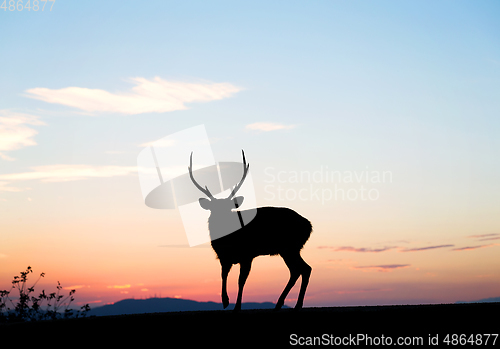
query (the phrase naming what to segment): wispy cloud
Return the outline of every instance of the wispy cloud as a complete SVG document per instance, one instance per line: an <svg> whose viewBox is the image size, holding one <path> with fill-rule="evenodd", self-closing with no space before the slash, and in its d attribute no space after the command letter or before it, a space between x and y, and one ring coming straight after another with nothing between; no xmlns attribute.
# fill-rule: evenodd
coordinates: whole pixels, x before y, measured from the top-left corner
<svg viewBox="0 0 500 349"><path fill-rule="evenodd" d="M74 290L84 288L88 288L91 286L85 285L75 285L71 286L63 287L63 289L68 290Z"/></svg>
<svg viewBox="0 0 500 349"><path fill-rule="evenodd" d="M345 261L349 261L351 260L339 259L329 259L325 261L327 262L334 263L338 263L343 264L347 262Z"/></svg>
<svg viewBox="0 0 500 349"><path fill-rule="evenodd" d="M469 246L458 248L453 249L453 251L462 251L471 250L488 247L495 246L499 244L486 244L488 245L483 245Z"/></svg>
<svg viewBox="0 0 500 349"><path fill-rule="evenodd" d="M44 123L39 120L37 116L26 114L13 112L6 110L0 110L0 158L7 160L15 160L3 153L6 151L10 151L29 146L37 145L33 138L38 132L34 129L26 125L44 125Z"/></svg>
<svg viewBox="0 0 500 349"><path fill-rule="evenodd" d="M389 272L398 269L405 268L410 266L410 264L391 264L387 265L377 265L363 266L353 267L353 269L361 269L372 270L376 270L380 272Z"/></svg>
<svg viewBox="0 0 500 349"><path fill-rule="evenodd" d="M334 293L341 294L355 294L362 293L381 292L392 291L392 289L384 289L376 288L372 288L370 289L363 289L345 290L337 291Z"/></svg>
<svg viewBox="0 0 500 349"><path fill-rule="evenodd" d="M108 112L126 114L135 114L157 112L168 112L187 109L185 103L196 102L205 102L227 98L240 91L242 89L229 83L192 83L172 81L167 81L157 77L150 80L140 77L128 79L135 85L130 91L114 93L99 89L92 89L81 87L68 87L60 89L51 89L39 87L26 90L28 97L51 103L60 104L80 109L89 112Z"/></svg>
<svg viewBox="0 0 500 349"><path fill-rule="evenodd" d="M87 301L85 302L89 304L102 303L102 300L94 300L92 301Z"/></svg>
<svg viewBox="0 0 500 349"><path fill-rule="evenodd" d="M131 287L131 285L130 284L126 284L124 285L115 285L107 286L107 288L120 289L126 289Z"/></svg>
<svg viewBox="0 0 500 349"><path fill-rule="evenodd" d="M490 233L492 234L489 234L473 235L467 237L470 238L478 239L478 241L483 241L496 240L500 239L500 234L496 233Z"/></svg>
<svg viewBox="0 0 500 349"><path fill-rule="evenodd" d="M133 166L129 167L125 166L103 166L81 165L48 165L42 166L32 167L32 171L26 172L7 174L0 175L0 183L4 183L4 189L6 181L35 180L40 180L44 182L62 182L87 179L92 178L97 178L123 176L129 175L137 172L137 167ZM20 191L18 190L9 190L12 191ZM2 186L0 186L1 191Z"/></svg>
<svg viewBox="0 0 500 349"><path fill-rule="evenodd" d="M331 249L336 252L340 251L355 252L363 252L361 253L370 252L376 253L378 252L382 252L397 248L397 246L387 246L380 248L357 248L350 246L335 247L325 246L320 246L317 248L324 249Z"/></svg>
<svg viewBox="0 0 500 349"><path fill-rule="evenodd" d="M414 248L402 249L401 252L407 252L422 251L435 249L451 247L455 246L452 244L447 244L445 245L439 245L429 246Z"/></svg>
<svg viewBox="0 0 500 349"><path fill-rule="evenodd" d="M500 237L489 237L491 238L486 238L480 239L477 241L487 241L496 240L500 240Z"/></svg>
<svg viewBox="0 0 500 349"><path fill-rule="evenodd" d="M277 123L265 122L258 122L256 123L250 124L245 127L247 130L251 130L267 132L271 131L289 129L293 128L297 125L286 125Z"/></svg>
<svg viewBox="0 0 500 349"><path fill-rule="evenodd" d="M421 247L409 248L401 248L397 246L386 246L378 248L363 247L359 248L348 246L335 247L331 246L320 246L317 248L324 249L330 249L335 252L347 252L370 253L377 253L389 251L395 249L399 249L400 252L411 252L424 251L443 248L448 248L456 245L450 244L444 244L442 245L434 245Z"/></svg>
<svg viewBox="0 0 500 349"><path fill-rule="evenodd" d="M9 186L9 182L0 182L0 191L9 192L19 192L27 190L31 189L26 187L24 188L22 188Z"/></svg>

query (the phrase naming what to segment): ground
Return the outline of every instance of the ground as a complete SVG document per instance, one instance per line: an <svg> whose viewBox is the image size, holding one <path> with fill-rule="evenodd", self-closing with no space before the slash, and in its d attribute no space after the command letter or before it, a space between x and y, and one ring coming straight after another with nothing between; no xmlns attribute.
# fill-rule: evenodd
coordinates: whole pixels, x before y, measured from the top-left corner
<svg viewBox="0 0 500 349"><path fill-rule="evenodd" d="M498 319L500 303L474 303L470 304L454 304L313 308L305 308L298 312L288 308L277 312L270 310L244 310L238 313L227 311L201 311L94 317L48 322L1 325L0 330L3 338L39 338L40 342L64 340L68 344L83 342L92 345L97 342L104 344L130 343L138 339L142 346L147 343L162 347L186 347L215 344L224 347L237 347L241 344L252 347L276 347L322 345L386 345L411 344L416 345L437 344L441 346L488 345L500 346Z"/></svg>

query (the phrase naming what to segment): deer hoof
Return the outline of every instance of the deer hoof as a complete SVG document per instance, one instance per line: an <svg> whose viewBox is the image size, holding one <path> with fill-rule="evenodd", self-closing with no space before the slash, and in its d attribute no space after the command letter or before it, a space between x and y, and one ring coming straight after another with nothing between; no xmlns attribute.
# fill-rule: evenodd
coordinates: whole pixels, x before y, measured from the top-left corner
<svg viewBox="0 0 500 349"><path fill-rule="evenodd" d="M302 309L302 305L301 304L298 304L294 307L294 311L300 311Z"/></svg>

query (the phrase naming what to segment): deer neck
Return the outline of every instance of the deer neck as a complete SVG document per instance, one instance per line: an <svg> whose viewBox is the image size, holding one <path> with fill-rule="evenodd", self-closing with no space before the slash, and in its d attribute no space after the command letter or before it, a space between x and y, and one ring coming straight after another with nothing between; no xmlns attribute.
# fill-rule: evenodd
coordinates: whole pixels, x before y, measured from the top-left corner
<svg viewBox="0 0 500 349"><path fill-rule="evenodd" d="M221 213L219 212L214 214L212 211L208 221L208 225L210 233L210 236L212 240L229 234L242 228L240 220L237 212L230 211Z"/></svg>

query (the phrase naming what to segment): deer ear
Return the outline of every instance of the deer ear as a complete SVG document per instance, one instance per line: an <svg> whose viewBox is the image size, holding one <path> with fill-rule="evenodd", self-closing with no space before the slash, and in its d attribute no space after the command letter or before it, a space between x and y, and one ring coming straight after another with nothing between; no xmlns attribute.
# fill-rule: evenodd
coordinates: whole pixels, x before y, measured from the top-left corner
<svg viewBox="0 0 500 349"><path fill-rule="evenodd" d="M236 208L240 207L242 204L244 200L244 197L243 196L240 196L233 198L233 202L234 202Z"/></svg>
<svg viewBox="0 0 500 349"><path fill-rule="evenodd" d="M204 198L200 198L199 201L201 207L206 210L210 210L209 206L211 202L209 199Z"/></svg>

